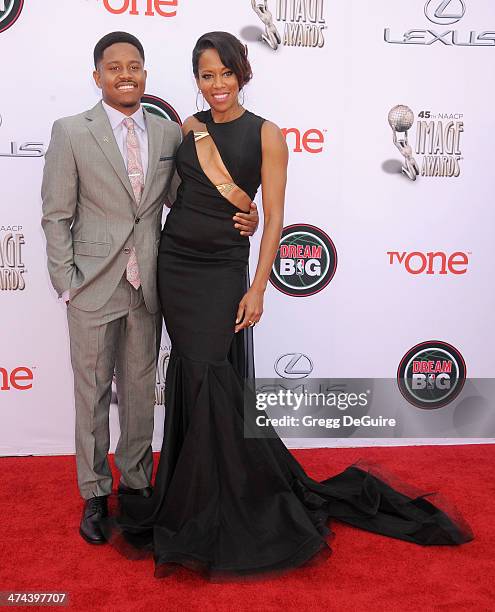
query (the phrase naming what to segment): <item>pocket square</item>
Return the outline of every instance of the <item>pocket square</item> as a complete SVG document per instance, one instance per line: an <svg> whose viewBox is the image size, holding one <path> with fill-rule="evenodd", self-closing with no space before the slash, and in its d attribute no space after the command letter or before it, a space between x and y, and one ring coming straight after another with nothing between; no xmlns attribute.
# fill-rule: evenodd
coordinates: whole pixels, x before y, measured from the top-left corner
<svg viewBox="0 0 495 612"><path fill-rule="evenodd" d="M174 156L163 156L161 157L160 157L159 161L164 161L173 160L174 158Z"/></svg>

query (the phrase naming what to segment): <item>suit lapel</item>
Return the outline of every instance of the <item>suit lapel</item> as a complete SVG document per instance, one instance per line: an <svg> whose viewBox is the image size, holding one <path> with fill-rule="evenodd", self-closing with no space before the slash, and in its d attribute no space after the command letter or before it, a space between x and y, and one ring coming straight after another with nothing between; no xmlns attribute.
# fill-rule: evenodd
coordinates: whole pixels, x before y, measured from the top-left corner
<svg viewBox="0 0 495 612"><path fill-rule="evenodd" d="M107 115L101 103L101 101L86 114L88 128L116 173L129 194L134 199L134 194L127 172L123 158L117 144Z"/></svg>
<svg viewBox="0 0 495 612"><path fill-rule="evenodd" d="M140 208L143 204L148 194L156 172L160 157L160 153L162 149L163 133L163 120L156 117L151 113L145 110L145 115L147 127L148 145L148 166L146 174L146 179L140 203Z"/></svg>

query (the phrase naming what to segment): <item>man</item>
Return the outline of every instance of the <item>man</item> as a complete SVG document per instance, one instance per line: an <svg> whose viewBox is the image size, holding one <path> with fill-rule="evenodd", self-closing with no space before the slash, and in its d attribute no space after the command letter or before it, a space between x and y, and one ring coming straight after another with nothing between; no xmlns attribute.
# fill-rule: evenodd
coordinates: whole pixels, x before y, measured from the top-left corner
<svg viewBox="0 0 495 612"><path fill-rule="evenodd" d="M121 474L118 493L150 496L151 490L155 369L161 333L161 318L156 285L156 265L163 206L175 171L174 154L181 141L180 126L149 113L140 106L146 83L143 46L135 37L122 31L103 36L94 49L94 79L102 94L102 101L85 113L55 121L47 154L42 187L43 211L42 225L46 236L49 274L54 288L67 303L71 356L74 378L76 417L76 457L79 490L85 502L79 533L88 543L99 544L105 541L99 522L107 513L107 497L112 491L112 477L107 456L109 448L109 412L112 378L116 374L121 434L114 458ZM234 217L238 230L252 235L258 220L254 204L252 214Z"/></svg>

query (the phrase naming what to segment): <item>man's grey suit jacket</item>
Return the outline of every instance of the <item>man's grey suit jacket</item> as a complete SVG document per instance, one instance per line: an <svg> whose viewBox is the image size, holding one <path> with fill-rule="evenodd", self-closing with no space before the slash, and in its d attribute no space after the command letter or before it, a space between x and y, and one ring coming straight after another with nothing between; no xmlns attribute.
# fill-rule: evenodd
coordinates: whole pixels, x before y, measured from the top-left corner
<svg viewBox="0 0 495 612"><path fill-rule="evenodd" d="M145 110L149 148L149 158L144 189L139 206L137 206L125 165L106 113L100 101L93 109L81 114L57 120L53 125L51 141L47 151L42 188L43 210L42 224L47 240L48 267L52 283L59 296L69 289L71 303L77 308L87 311L96 311L107 302L115 290L125 271L131 247L135 247L140 273L143 295L148 312L155 313L159 308L157 289L157 256L161 227L162 211L175 170L175 153L181 141L180 127Z"/></svg>

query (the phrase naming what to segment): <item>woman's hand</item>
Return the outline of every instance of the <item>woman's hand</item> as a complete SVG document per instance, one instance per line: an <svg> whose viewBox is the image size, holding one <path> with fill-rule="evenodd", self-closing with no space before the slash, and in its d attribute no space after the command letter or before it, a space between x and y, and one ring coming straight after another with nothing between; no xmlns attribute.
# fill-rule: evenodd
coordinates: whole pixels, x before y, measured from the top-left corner
<svg viewBox="0 0 495 612"><path fill-rule="evenodd" d="M237 212L233 219L235 223L234 227L239 230L241 236L252 236L256 231L258 227L259 223L259 217L257 207L255 203L251 201L250 208L250 212L248 213Z"/></svg>
<svg viewBox="0 0 495 612"><path fill-rule="evenodd" d="M263 310L264 291L255 290L252 286L243 297L239 305L236 320L235 333L250 326L254 326L261 318Z"/></svg>

